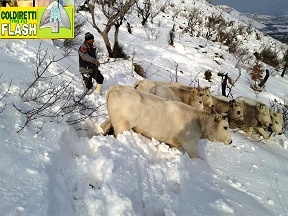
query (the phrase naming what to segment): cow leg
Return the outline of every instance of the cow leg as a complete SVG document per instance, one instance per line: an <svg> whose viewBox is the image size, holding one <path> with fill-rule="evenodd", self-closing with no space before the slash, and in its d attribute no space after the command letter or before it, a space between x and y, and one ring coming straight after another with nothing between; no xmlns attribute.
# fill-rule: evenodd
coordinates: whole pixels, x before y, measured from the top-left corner
<svg viewBox="0 0 288 216"><path fill-rule="evenodd" d="M120 134L122 133L126 130L130 130L133 128L130 125L129 121L125 120L121 120L119 121L115 124L112 123L114 130L114 136L117 137L119 133Z"/></svg>
<svg viewBox="0 0 288 216"><path fill-rule="evenodd" d="M256 128L255 128L258 133L264 137L264 139L269 139L269 136L266 132L262 127L258 127Z"/></svg>
<svg viewBox="0 0 288 216"><path fill-rule="evenodd" d="M247 130L247 134L250 136L252 136L253 132L253 127L248 127Z"/></svg>
<svg viewBox="0 0 288 216"><path fill-rule="evenodd" d="M184 140L181 142L182 146L189 155L191 158L196 157L196 158L200 158L198 146L198 141L199 139L194 138L193 140L193 138L189 140Z"/></svg>
<svg viewBox="0 0 288 216"><path fill-rule="evenodd" d="M110 134L110 131L113 129L112 124L110 119L109 118L103 122L100 126L102 128L104 135Z"/></svg>

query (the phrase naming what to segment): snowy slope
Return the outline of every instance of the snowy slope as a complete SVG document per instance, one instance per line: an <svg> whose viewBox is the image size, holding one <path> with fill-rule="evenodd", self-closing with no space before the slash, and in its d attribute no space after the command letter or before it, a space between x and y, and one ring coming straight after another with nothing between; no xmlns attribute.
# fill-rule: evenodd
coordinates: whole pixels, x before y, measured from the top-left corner
<svg viewBox="0 0 288 216"><path fill-rule="evenodd" d="M271 137L269 141L256 137L249 137L239 130L232 133L233 143L229 146L204 140L199 143L201 159L189 158L189 156L154 139L149 139L128 130L116 139L112 136L102 136L100 126L107 116L105 97L93 94L85 96L91 105L99 108L92 116L81 123L70 125L65 122L78 115L76 113L56 119L39 116L20 132L16 133L25 123L26 118L13 105L25 111L35 108L37 104L25 101L19 97L34 79L36 55L41 40L0 40L0 82L1 96L9 89L8 93L0 102L0 108L6 108L0 114L1 126L0 135L1 139L0 192L0 215L102 215L170 215L224 216L233 215L279 215L283 216L288 214L288 191L287 187L288 159L288 140L284 135ZM227 51L227 47L207 40L202 37L192 37L181 33L178 28L174 47L167 45L167 35L174 24L169 14L160 14L155 23L161 20L161 27L151 26L162 33L156 41L148 41L146 33L138 19L134 19L132 35L128 34L125 27L121 27L119 38L127 53L133 57L134 61L144 65L150 79L170 81L175 79L176 62L178 64L179 82L188 85L196 85L199 79L200 86L210 86L213 94L220 94L221 77L216 76L218 72L227 72L235 80L240 72L236 67L237 59ZM125 84L132 85L141 78L133 72L131 59L111 61L101 64L100 69L105 77L104 93L110 85ZM56 74L66 69L64 73L57 77L53 82L70 81L77 95L81 95L84 89L78 69L78 59L77 52L73 51L72 55L52 65L48 70L48 74ZM257 98L267 104L273 99L287 103L288 87L288 77L281 78L277 70L267 66L273 72L266 85L264 91L258 94ZM243 96L255 99L256 95L250 87L247 65L242 65L242 75L233 88L234 97ZM261 47L261 43L272 44L281 51L285 46L269 37L264 37L261 42L251 39L243 42L245 46L250 47L252 52ZM43 40L41 47L48 50L49 55L60 56L64 53L49 40ZM197 1L195 5L210 13L219 11L204 1ZM88 24L84 26L83 34L87 31L93 32L97 41L102 42L100 37ZM212 83L204 79L204 73L207 69L213 70ZM49 83L42 82L36 87L39 91L49 88ZM58 110L56 106L50 108L47 112ZM176 22L182 23L181 17ZM99 62L105 62L103 57Z"/></svg>

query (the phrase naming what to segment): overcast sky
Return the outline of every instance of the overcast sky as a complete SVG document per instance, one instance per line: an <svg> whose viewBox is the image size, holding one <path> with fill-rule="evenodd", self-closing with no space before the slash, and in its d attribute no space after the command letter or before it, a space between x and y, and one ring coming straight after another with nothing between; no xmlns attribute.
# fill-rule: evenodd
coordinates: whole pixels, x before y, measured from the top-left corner
<svg viewBox="0 0 288 216"><path fill-rule="evenodd" d="M215 5L222 4L230 6L243 13L255 13L265 15L282 15L288 12L288 0L214 0L210 1Z"/></svg>

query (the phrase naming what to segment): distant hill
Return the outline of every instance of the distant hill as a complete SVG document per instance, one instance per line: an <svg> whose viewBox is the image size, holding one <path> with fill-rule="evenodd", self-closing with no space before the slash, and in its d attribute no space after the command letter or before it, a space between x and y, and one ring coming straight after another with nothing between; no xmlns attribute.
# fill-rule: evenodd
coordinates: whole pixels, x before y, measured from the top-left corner
<svg viewBox="0 0 288 216"><path fill-rule="evenodd" d="M250 24L264 33L269 35L274 38L282 42L287 43L288 43L288 14L286 14L282 16L272 16L266 15L254 14L244 13L246 14L241 13L233 8L230 7L225 5L220 5L216 7L218 7L222 9L224 11L228 13L233 17L236 18L245 23Z"/></svg>
<svg viewBox="0 0 288 216"><path fill-rule="evenodd" d="M281 16L275 17L277 16L272 16L253 14L245 14L246 16L251 18L259 22L264 24L266 26L263 28L258 29L260 30L276 39L282 41L280 42L288 43L288 14Z"/></svg>

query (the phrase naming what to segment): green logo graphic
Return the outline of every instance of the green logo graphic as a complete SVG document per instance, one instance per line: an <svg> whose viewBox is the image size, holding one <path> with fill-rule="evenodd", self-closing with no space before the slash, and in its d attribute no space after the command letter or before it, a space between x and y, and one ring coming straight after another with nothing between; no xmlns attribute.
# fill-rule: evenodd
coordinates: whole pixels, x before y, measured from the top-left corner
<svg viewBox="0 0 288 216"><path fill-rule="evenodd" d="M39 7L38 10L38 14L39 14L41 18L38 22L39 30L38 29L39 35L38 33L39 38L74 38L74 7L63 7L58 1L54 1L46 8Z"/></svg>

